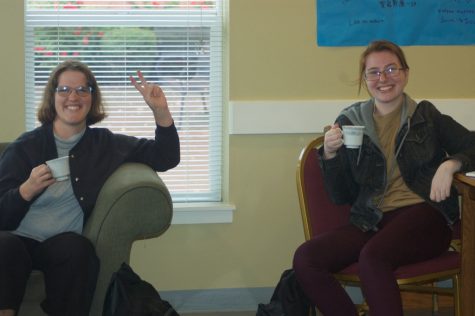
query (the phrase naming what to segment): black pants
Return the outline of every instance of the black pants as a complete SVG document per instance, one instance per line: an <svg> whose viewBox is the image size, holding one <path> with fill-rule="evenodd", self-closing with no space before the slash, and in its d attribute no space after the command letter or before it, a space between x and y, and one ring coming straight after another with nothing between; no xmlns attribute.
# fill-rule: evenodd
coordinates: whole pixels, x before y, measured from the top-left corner
<svg viewBox="0 0 475 316"><path fill-rule="evenodd" d="M78 234L69 232L54 236L42 242L27 238L18 236L8 232L0 231L0 310L5 309L18 310L24 295L26 284L32 269L40 270L44 273L46 294L46 298L41 304L42 309L49 315L87 316L91 305L99 271L99 261L92 244L87 238Z"/></svg>

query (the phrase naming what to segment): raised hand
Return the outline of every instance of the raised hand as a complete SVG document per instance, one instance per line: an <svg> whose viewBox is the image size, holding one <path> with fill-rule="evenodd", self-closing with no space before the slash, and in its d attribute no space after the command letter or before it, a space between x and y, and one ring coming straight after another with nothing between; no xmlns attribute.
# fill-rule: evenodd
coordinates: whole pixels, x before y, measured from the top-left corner
<svg viewBox="0 0 475 316"><path fill-rule="evenodd" d="M156 123L161 126L167 127L173 124L173 119L169 110L167 101L165 95L159 85L147 82L140 70L136 72L140 81L139 83L132 75L130 78L131 82L135 87L141 94L145 101L152 111L154 115Z"/></svg>

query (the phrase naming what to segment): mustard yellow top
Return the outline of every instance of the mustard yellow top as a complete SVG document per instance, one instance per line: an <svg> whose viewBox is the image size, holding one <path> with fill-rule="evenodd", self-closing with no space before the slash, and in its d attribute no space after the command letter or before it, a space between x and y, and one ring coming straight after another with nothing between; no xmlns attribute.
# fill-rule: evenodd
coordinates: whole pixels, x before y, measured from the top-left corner
<svg viewBox="0 0 475 316"><path fill-rule="evenodd" d="M384 198L378 208L384 212L398 208L423 202L424 200L408 188L401 176L398 165L394 162L395 156L396 137L400 124L400 120L402 105L394 111L383 116L373 114L377 134L379 138L383 153L387 161L387 169L386 171L389 178L388 181L388 188L384 197ZM394 170L391 175L391 169L394 163Z"/></svg>

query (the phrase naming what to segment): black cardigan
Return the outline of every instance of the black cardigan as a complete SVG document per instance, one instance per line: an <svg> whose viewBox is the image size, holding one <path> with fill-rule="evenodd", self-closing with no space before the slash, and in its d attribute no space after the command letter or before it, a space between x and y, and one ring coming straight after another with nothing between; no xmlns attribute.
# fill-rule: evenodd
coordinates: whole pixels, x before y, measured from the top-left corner
<svg viewBox="0 0 475 316"><path fill-rule="evenodd" d="M157 171L165 171L174 167L180 162L180 151L179 140L176 128L172 125L166 128L157 126L155 132L155 140L140 138L113 133L107 129L101 128L87 128L82 138L70 152L70 178L74 193L84 213L85 222L92 211L100 190L107 179L120 165L126 162L136 162L145 163ZM57 158L57 154L52 125L47 124L25 133L7 147L0 158L0 230L12 230L16 229L34 201L26 201L20 196L19 189L20 185L28 179L32 169L50 159Z"/></svg>

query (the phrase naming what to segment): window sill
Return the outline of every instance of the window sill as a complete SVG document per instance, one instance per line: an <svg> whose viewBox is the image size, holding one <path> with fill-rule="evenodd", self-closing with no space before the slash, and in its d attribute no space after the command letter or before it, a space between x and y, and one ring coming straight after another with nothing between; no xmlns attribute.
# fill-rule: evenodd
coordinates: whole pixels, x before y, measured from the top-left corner
<svg viewBox="0 0 475 316"><path fill-rule="evenodd" d="M233 219L233 213L235 209L235 205L221 202L203 202L201 203L174 203L174 212L172 222L172 224L204 224L227 223L232 223Z"/></svg>

